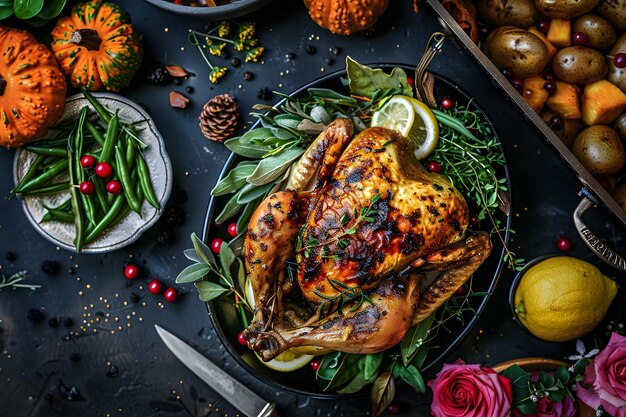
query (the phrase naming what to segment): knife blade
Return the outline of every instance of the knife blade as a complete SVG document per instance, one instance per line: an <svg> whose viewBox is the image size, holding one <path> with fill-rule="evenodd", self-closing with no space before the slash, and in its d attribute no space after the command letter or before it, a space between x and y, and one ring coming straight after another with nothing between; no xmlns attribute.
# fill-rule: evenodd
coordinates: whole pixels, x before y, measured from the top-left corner
<svg viewBox="0 0 626 417"><path fill-rule="evenodd" d="M264 400L245 386L236 380L212 362L176 336L155 324L156 331L166 346L174 355L178 359L203 381L213 389L233 406L249 417L265 417L276 416L275 405Z"/></svg>

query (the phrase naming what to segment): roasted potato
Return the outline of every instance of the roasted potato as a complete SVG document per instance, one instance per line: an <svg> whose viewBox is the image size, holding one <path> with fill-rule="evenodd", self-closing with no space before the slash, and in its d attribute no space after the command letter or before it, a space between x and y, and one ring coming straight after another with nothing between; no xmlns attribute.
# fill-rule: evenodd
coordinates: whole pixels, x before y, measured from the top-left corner
<svg viewBox="0 0 626 417"><path fill-rule="evenodd" d="M524 29L511 26L501 26L490 33L483 43L483 49L485 53L498 69L506 69L510 70L513 76L519 78L526 78L540 74L549 62L547 47L541 39Z"/></svg>
<svg viewBox="0 0 626 417"><path fill-rule="evenodd" d="M626 93L626 68L618 68L614 66L613 60L609 60L609 69L607 77L607 80L616 85L621 90ZM610 54L614 55L619 52L626 53L626 33L624 33L616 41L611 49Z"/></svg>
<svg viewBox="0 0 626 417"><path fill-rule="evenodd" d="M619 134L622 141L626 141L626 112L624 113L623 113L616 119L614 123L614 127Z"/></svg>
<svg viewBox="0 0 626 417"><path fill-rule="evenodd" d="M535 6L540 13L546 16L557 19L570 19L584 14L592 10L599 2L599 0L535 0Z"/></svg>
<svg viewBox="0 0 626 417"><path fill-rule="evenodd" d="M611 23L602 17L592 14L586 14L579 17L574 21L572 28L572 32L581 32L586 34L588 38L587 46L600 50L605 50L610 48L616 41L616 32Z"/></svg>
<svg viewBox="0 0 626 417"><path fill-rule="evenodd" d="M602 0L597 7L596 12L613 24L614 28L618 31L626 31L626 0Z"/></svg>
<svg viewBox="0 0 626 417"><path fill-rule="evenodd" d="M571 150L585 168L593 175L597 177L601 177L613 175L623 168L626 163L626 152L617 131L611 127L604 125L596 125L587 128L578 134L572 145Z"/></svg>
<svg viewBox="0 0 626 417"><path fill-rule="evenodd" d="M582 131L584 126L579 119L563 119L564 125L562 129L553 130L557 137L559 137L564 144L568 147L570 147L578 134ZM546 111L541 114L542 119L549 125L550 119L557 114L552 111Z"/></svg>
<svg viewBox="0 0 626 417"><path fill-rule="evenodd" d="M622 209L626 210L626 183L618 186L611 192L611 195L615 200L622 208Z"/></svg>
<svg viewBox="0 0 626 417"><path fill-rule="evenodd" d="M606 57L596 50L582 46L572 46L564 48L557 52L552 61L552 69L557 78L569 83L576 84L586 84L597 81L605 77L609 68L609 64Z"/></svg>
<svg viewBox="0 0 626 417"><path fill-rule="evenodd" d="M535 7L533 0L478 0L478 10L480 15L484 22L492 26L501 26L506 25L515 26L523 28L528 28L534 25L538 18L538 13Z"/></svg>

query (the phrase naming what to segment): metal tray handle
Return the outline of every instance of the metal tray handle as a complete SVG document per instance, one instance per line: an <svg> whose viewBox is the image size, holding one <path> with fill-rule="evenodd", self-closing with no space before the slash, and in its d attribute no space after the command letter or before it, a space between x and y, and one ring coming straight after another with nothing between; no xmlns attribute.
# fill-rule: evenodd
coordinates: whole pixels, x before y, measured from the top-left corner
<svg viewBox="0 0 626 417"><path fill-rule="evenodd" d="M590 249L599 257L608 264L621 271L626 271L626 260L619 255L596 236L582 221L582 215L591 207L596 205L594 197L589 190L583 188L580 193L583 197L582 201L579 204L574 212L573 216L575 225L578 232L581 237Z"/></svg>

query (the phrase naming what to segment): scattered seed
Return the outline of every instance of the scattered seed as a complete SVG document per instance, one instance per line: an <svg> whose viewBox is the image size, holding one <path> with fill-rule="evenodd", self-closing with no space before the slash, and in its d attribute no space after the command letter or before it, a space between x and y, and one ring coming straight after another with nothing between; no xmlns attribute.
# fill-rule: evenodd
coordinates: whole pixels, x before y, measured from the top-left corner
<svg viewBox="0 0 626 417"><path fill-rule="evenodd" d="M253 79L254 78L254 74L252 72L246 71L243 76L244 80L249 81Z"/></svg>
<svg viewBox="0 0 626 417"><path fill-rule="evenodd" d="M312 45L308 45L306 48L306 52L310 55L312 55L316 53L317 51L316 47Z"/></svg>
<svg viewBox="0 0 626 417"><path fill-rule="evenodd" d="M6 260L10 262L14 262L16 260L16 256L15 253L8 251L10 252L6 252L5 255L4 254Z"/></svg>
<svg viewBox="0 0 626 417"><path fill-rule="evenodd" d="M58 262L51 260L47 260L42 263L41 268L43 272L49 275L55 275L59 273L60 269Z"/></svg>
<svg viewBox="0 0 626 417"><path fill-rule="evenodd" d="M240 64L240 59L236 57L235 57L230 60L232 67L238 67Z"/></svg>

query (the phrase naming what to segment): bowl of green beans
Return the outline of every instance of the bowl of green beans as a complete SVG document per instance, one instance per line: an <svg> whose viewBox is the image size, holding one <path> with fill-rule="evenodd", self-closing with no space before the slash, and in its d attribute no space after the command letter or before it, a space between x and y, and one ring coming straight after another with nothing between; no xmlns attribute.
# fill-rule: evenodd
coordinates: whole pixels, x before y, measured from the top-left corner
<svg viewBox="0 0 626 417"><path fill-rule="evenodd" d="M150 116L138 105L123 97L108 93L91 93L85 92L68 98L63 116L46 138L23 147L16 152L14 162L15 196L20 197L27 218L41 235L59 247L81 253L104 253L119 249L132 243L158 220L171 192L172 182L172 166L162 138Z"/></svg>

